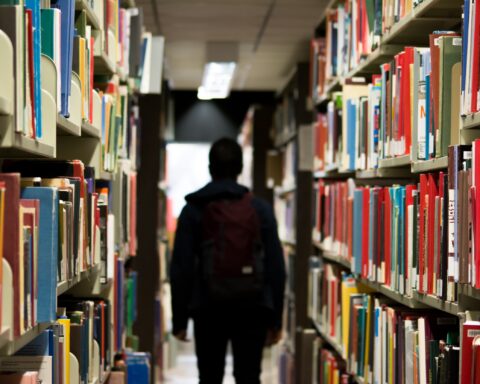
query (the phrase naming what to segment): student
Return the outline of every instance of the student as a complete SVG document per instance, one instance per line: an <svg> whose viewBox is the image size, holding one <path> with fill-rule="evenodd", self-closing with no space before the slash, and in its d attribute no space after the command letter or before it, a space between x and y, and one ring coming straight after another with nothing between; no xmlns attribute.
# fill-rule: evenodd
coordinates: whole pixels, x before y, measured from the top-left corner
<svg viewBox="0 0 480 384"><path fill-rule="evenodd" d="M213 180L197 192L186 196L187 203L179 217L171 266L172 305L173 311L173 333L178 340L187 341L186 331L189 318L193 318L195 343L200 380L200 384L221 384L223 380L227 345L231 341L234 365L234 376L237 384L255 384L260 382L262 356L264 345L271 346L281 339L282 318L286 272L282 250L278 236L276 222L271 205L253 196L246 187L239 185L236 181L242 170L242 149L234 140L223 138L214 143L209 154L209 169Z"/></svg>

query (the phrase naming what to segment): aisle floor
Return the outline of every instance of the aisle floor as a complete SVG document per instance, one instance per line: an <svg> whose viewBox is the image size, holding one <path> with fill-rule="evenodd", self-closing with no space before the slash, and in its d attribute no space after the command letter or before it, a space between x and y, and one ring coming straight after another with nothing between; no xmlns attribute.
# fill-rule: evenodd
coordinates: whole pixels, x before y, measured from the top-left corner
<svg viewBox="0 0 480 384"><path fill-rule="evenodd" d="M193 343L184 344L179 345L179 348L177 358L177 365L166 373L165 384L198 384L198 374L196 364L196 360ZM277 367L276 363L275 350L270 349L266 349L264 353L262 384L274 384L278 383L277 374ZM223 384L235 384L232 372L233 372L233 360L231 355L228 355L226 363L226 374Z"/></svg>

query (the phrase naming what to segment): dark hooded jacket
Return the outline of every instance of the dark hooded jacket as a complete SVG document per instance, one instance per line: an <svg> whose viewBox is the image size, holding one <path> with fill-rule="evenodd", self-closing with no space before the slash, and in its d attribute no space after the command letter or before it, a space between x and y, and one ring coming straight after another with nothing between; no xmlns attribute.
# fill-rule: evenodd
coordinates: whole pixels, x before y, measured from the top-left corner
<svg viewBox="0 0 480 384"><path fill-rule="evenodd" d="M202 208L209 202L219 199L240 198L249 190L232 180L220 180L211 182L196 192L186 196L187 203L181 213L178 222L170 271L173 317L173 331L176 333L187 328L188 319L203 309L208 310L210 304L200 282L200 273L198 269L198 249L201 242L202 224ZM269 313L270 327L280 329L282 324L282 318L286 275L284 258L277 230L277 224L270 204L254 196L252 203L259 216L261 223L261 232L265 255L265 270L264 275L265 281L263 298L259 302L251 303L243 303L247 306L246 310L262 307L267 308Z"/></svg>

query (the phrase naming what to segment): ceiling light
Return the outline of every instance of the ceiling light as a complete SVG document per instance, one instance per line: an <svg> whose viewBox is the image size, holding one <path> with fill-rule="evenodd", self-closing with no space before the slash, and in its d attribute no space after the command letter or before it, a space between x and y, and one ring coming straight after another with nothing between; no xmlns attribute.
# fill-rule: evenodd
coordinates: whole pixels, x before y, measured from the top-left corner
<svg viewBox="0 0 480 384"><path fill-rule="evenodd" d="M227 98L229 96L233 77L235 72L236 66L236 62L210 62L205 65L202 84L198 89L197 97L202 100L219 99Z"/></svg>

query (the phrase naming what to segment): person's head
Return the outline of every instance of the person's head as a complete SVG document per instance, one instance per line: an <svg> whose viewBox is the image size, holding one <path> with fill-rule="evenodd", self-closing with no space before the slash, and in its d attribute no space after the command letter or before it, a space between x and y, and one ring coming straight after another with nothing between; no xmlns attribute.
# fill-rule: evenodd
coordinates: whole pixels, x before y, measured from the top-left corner
<svg viewBox="0 0 480 384"><path fill-rule="evenodd" d="M239 144L234 140L227 138L223 138L216 141L212 146L209 153L209 168L212 179L216 180L225 179L231 179L236 180L242 171L243 165L243 159L242 150Z"/></svg>

